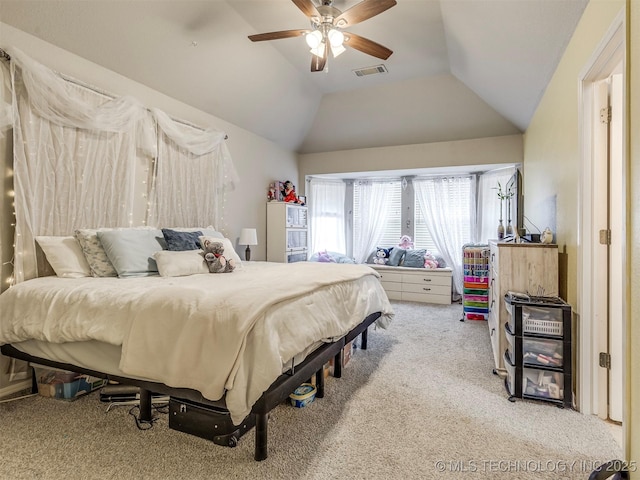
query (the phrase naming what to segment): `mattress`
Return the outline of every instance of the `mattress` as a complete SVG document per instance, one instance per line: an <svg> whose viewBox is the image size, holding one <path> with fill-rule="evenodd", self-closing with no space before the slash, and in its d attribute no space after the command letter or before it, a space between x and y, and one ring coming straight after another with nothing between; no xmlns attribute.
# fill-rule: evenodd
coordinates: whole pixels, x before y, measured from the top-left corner
<svg viewBox="0 0 640 480"><path fill-rule="evenodd" d="M30 340L11 344L17 349L34 357L43 358L57 362L75 365L114 376L134 378L147 381L155 381L151 379L128 375L119 368L119 364L121 356L121 347L94 340L79 342L53 343L36 340ZM306 357L324 343L319 341L282 363L282 374L303 362Z"/></svg>
<svg viewBox="0 0 640 480"><path fill-rule="evenodd" d="M305 262L282 264L263 262L247 262L242 270L226 274L202 274L183 277L101 278L66 279L54 277L39 278L20 283L0 295L0 344L10 343L35 356L37 348L66 362L108 373L163 383L171 387L196 389L207 399L216 401L224 397L234 421L241 421L249 412L253 404L281 373L291 359L324 341L329 342L343 336L370 314L383 312L376 325L385 327L394 314L375 271L367 266ZM55 347L47 344L88 344L88 352L81 347ZM87 359L91 348L99 346L92 360Z"/></svg>

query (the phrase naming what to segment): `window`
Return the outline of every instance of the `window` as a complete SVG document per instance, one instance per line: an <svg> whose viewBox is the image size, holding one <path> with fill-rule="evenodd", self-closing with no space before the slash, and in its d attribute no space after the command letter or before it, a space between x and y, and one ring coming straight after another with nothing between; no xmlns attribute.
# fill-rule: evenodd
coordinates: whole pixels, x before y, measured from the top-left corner
<svg viewBox="0 0 640 480"><path fill-rule="evenodd" d="M377 247L392 247L398 244L400 237L405 234L411 236L415 249L425 249L440 255L453 270L454 288L456 292L462 292L462 245L487 239L478 236L480 224L489 224L494 230L497 223L487 217L499 214L495 188L497 180L506 181L514 174L515 166L487 172L478 180L477 174L414 176L375 179L371 178L354 180L352 188L349 181L344 198L346 253L360 263L366 262ZM335 228L328 222L316 227L323 231ZM516 219L517 208L512 205L512 219Z"/></svg>
<svg viewBox="0 0 640 480"><path fill-rule="evenodd" d="M412 236L414 243L414 249L425 249L431 252L438 252L431 234L428 229L422 211L419 207L418 200L414 193L414 210L415 214L414 227L414 235Z"/></svg>
<svg viewBox="0 0 640 480"><path fill-rule="evenodd" d="M437 196L441 199L442 205L447 207L447 221L460 226L460 233L465 242L472 242L474 237L474 215L475 201L473 201L473 177L467 176L449 177L450 182L445 182L446 188L437 188ZM415 238L414 240L415 248L425 248L431 251L439 252L432 234L429 230L428 224L419 205L419 196L416 192L414 196L415 204L414 203L415 218Z"/></svg>

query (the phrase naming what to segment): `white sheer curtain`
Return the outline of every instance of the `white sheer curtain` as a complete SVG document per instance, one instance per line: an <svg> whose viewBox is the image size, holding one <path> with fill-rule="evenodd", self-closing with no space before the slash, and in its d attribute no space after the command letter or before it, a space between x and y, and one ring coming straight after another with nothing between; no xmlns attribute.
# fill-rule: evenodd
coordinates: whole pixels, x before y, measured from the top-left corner
<svg viewBox="0 0 640 480"><path fill-rule="evenodd" d="M149 224L160 226L203 226L212 225L221 230L225 230L224 207L227 193L233 190L239 181L225 142L225 133L208 130L203 130L171 120L165 113L158 110L152 110L158 123L158 155L155 167L155 179L150 196Z"/></svg>
<svg viewBox="0 0 640 480"><path fill-rule="evenodd" d="M378 245L383 233L388 217L388 209L384 208L388 198L392 193L392 186L389 181L377 180L358 180L360 186L358 199L354 197L354 203L363 207L360 210L360 215L354 217L354 240L353 251L355 260L359 263L364 263L370 254Z"/></svg>
<svg viewBox="0 0 640 480"><path fill-rule="evenodd" d="M474 177L459 176L453 177L414 178L413 183L417 202L427 227L438 250L446 262L453 270L452 274L454 294L459 296L463 291L463 280L462 249L463 245L472 241L472 232L474 227L475 193L462 195L458 192L464 191L469 192L469 183L474 181Z"/></svg>
<svg viewBox="0 0 640 480"><path fill-rule="evenodd" d="M142 103L130 96L116 97L103 95L100 101L88 103L85 97L77 95L78 86L64 78L59 74L30 58L18 49L10 48L11 59L12 85L14 89L22 89L28 93L29 107L35 115L57 125L94 131L126 133L133 136L139 148L150 156L155 156L155 131L151 115Z"/></svg>
<svg viewBox="0 0 640 480"><path fill-rule="evenodd" d="M129 226L133 203L133 183L135 179L136 136L137 122L116 122L119 126L108 131L95 129L95 121L91 120L82 129L84 116L80 111L99 113L101 107L112 100L91 90L70 83L54 74L38 76L21 68L21 56L12 58L14 137L14 177L16 228L14 268L14 281L19 282L36 276L35 235L70 235L78 227ZM64 102L57 94L72 97L69 123L65 122ZM37 81L50 81L45 92ZM102 112L101 121L107 124L106 114Z"/></svg>
<svg viewBox="0 0 640 480"><path fill-rule="evenodd" d="M497 239L497 230L499 222L501 205L497 193L498 182L501 184L504 193L504 188L514 176L516 172L516 167L507 167L486 172L480 175L478 181L477 230L477 238L479 243L487 243L489 239ZM517 221L516 212L516 199L514 195L511 204L511 213L512 225L515 231ZM503 224L506 228L508 218L508 212L506 212L506 204L502 204L502 211Z"/></svg>
<svg viewBox="0 0 640 480"><path fill-rule="evenodd" d="M345 223L345 205L346 183L342 180L311 178L309 182L307 201L309 210L310 230L310 253L326 250L346 254Z"/></svg>
<svg viewBox="0 0 640 480"><path fill-rule="evenodd" d="M136 154L139 149L148 161L157 157L151 191L142 192L149 200L150 223L173 225L193 225L224 224L223 213L225 193L234 188L238 180L229 152L224 141L225 133L199 129L171 119L162 111L155 109L151 112L138 101L130 97L115 98L69 80L35 61L16 49L10 49L14 145L14 176L16 223L14 281L18 282L36 276L35 235L70 235L78 227L103 227L128 226L132 224L136 173Z"/></svg>

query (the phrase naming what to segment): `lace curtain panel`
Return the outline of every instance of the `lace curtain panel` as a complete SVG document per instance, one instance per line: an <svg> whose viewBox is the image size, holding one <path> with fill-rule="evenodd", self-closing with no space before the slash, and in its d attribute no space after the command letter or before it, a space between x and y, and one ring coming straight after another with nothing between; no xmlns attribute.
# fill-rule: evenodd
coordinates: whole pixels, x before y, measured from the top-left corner
<svg viewBox="0 0 640 480"><path fill-rule="evenodd" d="M213 225L223 231L225 224L223 213L226 193L234 188L237 181L235 170L230 163L230 157L223 136L210 152L199 155L195 155L176 143L163 131L159 131L158 156L155 167L155 180L149 212L149 224L161 227L181 226L192 227ZM191 127L184 127L195 130Z"/></svg>
<svg viewBox="0 0 640 480"><path fill-rule="evenodd" d="M133 204L133 189L132 182L135 177L135 125L127 132L114 132L90 130L62 124L60 115L43 117L38 112L44 111L34 107L34 100L23 79L21 68L13 68L14 142L14 178L16 229L14 267L14 278L17 283L36 276L37 270L34 238L38 235L71 235L76 228L128 226ZM67 82L64 91L78 103L82 102L87 110L98 107L108 101L103 95Z"/></svg>
<svg viewBox="0 0 640 480"><path fill-rule="evenodd" d="M149 203L147 224L164 225L205 226L223 224L224 197L239 181L225 142L225 133L209 130L204 130L175 121L159 109L149 110L132 97L112 98L87 87L79 86L31 59L16 49L11 49L11 66L14 149L14 179L16 222L14 281L19 282L36 276L35 235L70 235L77 228L132 226L133 205L141 196ZM158 176L147 183L143 192L136 191L136 156L140 152L150 168L156 157L153 173Z"/></svg>
<svg viewBox="0 0 640 480"><path fill-rule="evenodd" d="M346 185L343 180L337 180L317 178L311 178L309 185L308 199L310 224L310 252L329 251L346 254L345 227L345 207Z"/></svg>
<svg viewBox="0 0 640 480"><path fill-rule="evenodd" d="M354 217L354 257L357 263L365 263L369 255L378 245L383 233L384 227L387 222L389 209L384 208L387 198L392 194L392 185L389 181L366 180L359 180L359 198L354 198L354 202L362 206L360 215Z"/></svg>
<svg viewBox="0 0 640 480"><path fill-rule="evenodd" d="M475 224L475 219L469 216L469 212L475 212L475 191L472 195L462 196L457 193L461 190L459 184L463 182L467 183L472 181L473 177L436 177L423 179L415 178L413 182L417 202L439 253L442 255L448 266L452 267L452 278L455 296L461 295L463 288L462 250L464 244L473 241L469 234Z"/></svg>

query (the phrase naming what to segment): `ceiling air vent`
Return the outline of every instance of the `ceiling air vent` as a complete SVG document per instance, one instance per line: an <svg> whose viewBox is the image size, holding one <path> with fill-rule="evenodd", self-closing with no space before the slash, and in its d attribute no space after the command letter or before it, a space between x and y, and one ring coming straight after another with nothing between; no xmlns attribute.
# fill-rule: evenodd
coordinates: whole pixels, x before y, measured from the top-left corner
<svg viewBox="0 0 640 480"><path fill-rule="evenodd" d="M378 66L367 67L359 69L353 70L356 76L360 77L377 74L385 73L389 72L384 65L376 65Z"/></svg>

